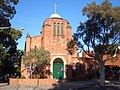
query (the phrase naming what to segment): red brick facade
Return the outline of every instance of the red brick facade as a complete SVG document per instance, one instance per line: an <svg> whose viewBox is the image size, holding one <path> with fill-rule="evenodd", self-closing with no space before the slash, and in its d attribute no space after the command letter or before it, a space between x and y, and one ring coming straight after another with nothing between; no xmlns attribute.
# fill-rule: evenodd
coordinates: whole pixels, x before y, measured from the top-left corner
<svg viewBox="0 0 120 90"><path fill-rule="evenodd" d="M63 60L64 64L64 78L66 78L65 69L65 65L75 62L77 62L79 61L75 58L77 58L77 54L75 51L75 54L71 56L66 49L67 49L67 42L72 39L72 28L67 20L64 19L58 16L55 15L57 14L53 14L53 17L51 14L51 17L46 19L43 24L42 26L42 30L39 36L35 36L31 37L29 33L28 34L26 38L25 51L28 52L29 52L31 48L35 48L35 47L39 48L43 47L44 48L50 52L50 59L51 57L50 64L50 70L52 74L53 72L53 61L57 58L59 58ZM24 75L27 79L29 75L26 71L25 71L21 73L23 74L21 75ZM21 69L22 72L24 69L24 64L22 64ZM51 78L53 78L53 75L51 75Z"/></svg>
<svg viewBox="0 0 120 90"><path fill-rule="evenodd" d="M51 76L47 78L53 78L53 63L55 60L55 59L59 58L63 61L64 65L63 71L64 77L64 78L71 79L77 78L78 79L83 79L89 77L89 72L91 71L89 67L89 65L93 63L93 64L97 64L98 63L94 62L94 59L90 57L83 52L81 55L81 57L78 61L77 54L77 52L74 53L74 55L70 55L66 49L67 49L67 42L72 39L72 28L67 20L66 20L62 18L57 14L52 14L50 18L47 18L44 22L42 26L42 30L40 34L41 35L31 37L29 33L28 34L26 38L25 51L27 52L31 51L29 50L36 47L39 48L43 47L44 48L50 52L50 59L51 57L50 64L50 68ZM120 54L116 60L116 62L112 62L108 61L104 64L107 66L112 66L112 65L120 67ZM25 70L25 66L22 61L21 66L22 75L26 77L28 79L30 74ZM84 67L80 70L76 72L77 69L76 66ZM93 53L92 51L91 53Z"/></svg>
<svg viewBox="0 0 120 90"><path fill-rule="evenodd" d="M13 85L26 86L41 86L48 85L52 85L56 84L56 79L20 79L10 78L9 82L10 80L9 85Z"/></svg>

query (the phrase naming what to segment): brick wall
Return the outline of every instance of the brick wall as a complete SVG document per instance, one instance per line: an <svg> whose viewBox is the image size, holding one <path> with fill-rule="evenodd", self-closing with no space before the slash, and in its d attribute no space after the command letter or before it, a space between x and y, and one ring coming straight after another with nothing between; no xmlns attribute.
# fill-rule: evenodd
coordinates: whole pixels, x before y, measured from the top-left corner
<svg viewBox="0 0 120 90"><path fill-rule="evenodd" d="M9 83L9 85L15 85L28 86L39 86L48 85L52 85L56 84L56 79L20 79L10 78Z"/></svg>

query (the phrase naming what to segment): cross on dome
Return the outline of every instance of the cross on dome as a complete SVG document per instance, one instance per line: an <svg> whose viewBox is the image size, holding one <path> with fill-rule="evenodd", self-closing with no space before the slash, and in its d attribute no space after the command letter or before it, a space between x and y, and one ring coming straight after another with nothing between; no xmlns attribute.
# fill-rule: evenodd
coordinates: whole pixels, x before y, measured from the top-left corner
<svg viewBox="0 0 120 90"><path fill-rule="evenodd" d="M56 13L57 9L57 6L55 2L54 9L54 13L49 17L52 18L63 18L58 14Z"/></svg>
<svg viewBox="0 0 120 90"><path fill-rule="evenodd" d="M55 9L54 13L56 13L57 6L55 2L54 10Z"/></svg>

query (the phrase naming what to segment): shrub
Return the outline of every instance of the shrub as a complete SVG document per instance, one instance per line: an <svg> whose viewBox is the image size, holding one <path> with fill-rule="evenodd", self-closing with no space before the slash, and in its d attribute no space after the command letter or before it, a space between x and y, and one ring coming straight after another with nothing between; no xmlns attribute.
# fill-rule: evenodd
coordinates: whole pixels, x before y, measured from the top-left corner
<svg viewBox="0 0 120 90"><path fill-rule="evenodd" d="M25 76L21 76L21 79L26 79L26 77Z"/></svg>
<svg viewBox="0 0 120 90"><path fill-rule="evenodd" d="M21 76L17 76L16 79L19 79L20 77Z"/></svg>

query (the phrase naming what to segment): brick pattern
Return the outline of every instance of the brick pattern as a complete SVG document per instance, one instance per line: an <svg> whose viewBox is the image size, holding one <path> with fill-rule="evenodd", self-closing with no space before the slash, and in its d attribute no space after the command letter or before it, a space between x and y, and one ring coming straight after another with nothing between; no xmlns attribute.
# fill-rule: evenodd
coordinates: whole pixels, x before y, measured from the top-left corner
<svg viewBox="0 0 120 90"><path fill-rule="evenodd" d="M56 57L57 59L57 57L61 57L64 58L64 59L66 63L66 65L71 63L72 62L78 62L78 60L76 60L77 55L76 51L75 54L71 56L66 49L67 49L67 42L72 39L72 28L67 20L60 18L49 18L45 20L42 26L42 30L40 35L32 37L31 38L30 34L27 35L25 47L25 51L28 52L29 52L31 48L35 48L35 45L38 49L39 48L43 47L44 48L50 52L50 56L51 60L50 59L50 63L52 59ZM60 34L61 35L55 34L54 36L54 23L56 23L56 30L58 30L57 25L60 24L60 31L61 29L61 25L65 26L64 27L63 29L63 33L62 35ZM28 73L24 71L23 73L22 71L22 75L26 77L27 79L28 77ZM23 69L25 68L23 64L21 66L21 70L25 70ZM57 31L56 32L57 34Z"/></svg>
<svg viewBox="0 0 120 90"><path fill-rule="evenodd" d="M10 78L10 80L8 81L10 81L9 85L14 85L27 86L41 86L48 85L52 85L56 84L57 80L56 82L56 79L18 79Z"/></svg>
<svg viewBox="0 0 120 90"><path fill-rule="evenodd" d="M72 27L70 26L68 21L64 19L60 18L49 18L45 20L42 26L42 30L40 34L40 35L32 37L28 34L26 39L25 50L27 52L29 52L31 48L35 48L35 45L38 49L39 48L43 47L44 48L50 52L50 59L51 57L50 63L53 59L53 58L55 59L59 57L65 58L64 59L66 63L66 65L75 64L78 62L84 63L83 62L82 60L78 60L77 57L77 52L74 53L74 55L70 55L66 49L67 49L67 42L72 39ZM55 34L54 36L54 23L56 23L56 28L57 26L57 24L62 24L64 25L64 29L63 29L64 34L63 35L59 35ZM119 54L117 61L113 63L114 62L106 62L105 65L116 65L120 66L120 56ZM82 58L86 58L90 60L90 59L94 59L90 57L83 52L82 54ZM26 77L27 79L29 75L27 72L26 72L22 72L22 75ZM21 67L21 71L25 69L24 65L22 63ZM69 72L68 74L69 76L67 77L71 77L72 76L72 72ZM55 29L57 30L57 28ZM57 33L57 31L55 32ZM92 51L91 53L93 53ZM52 67L51 69L53 69Z"/></svg>

